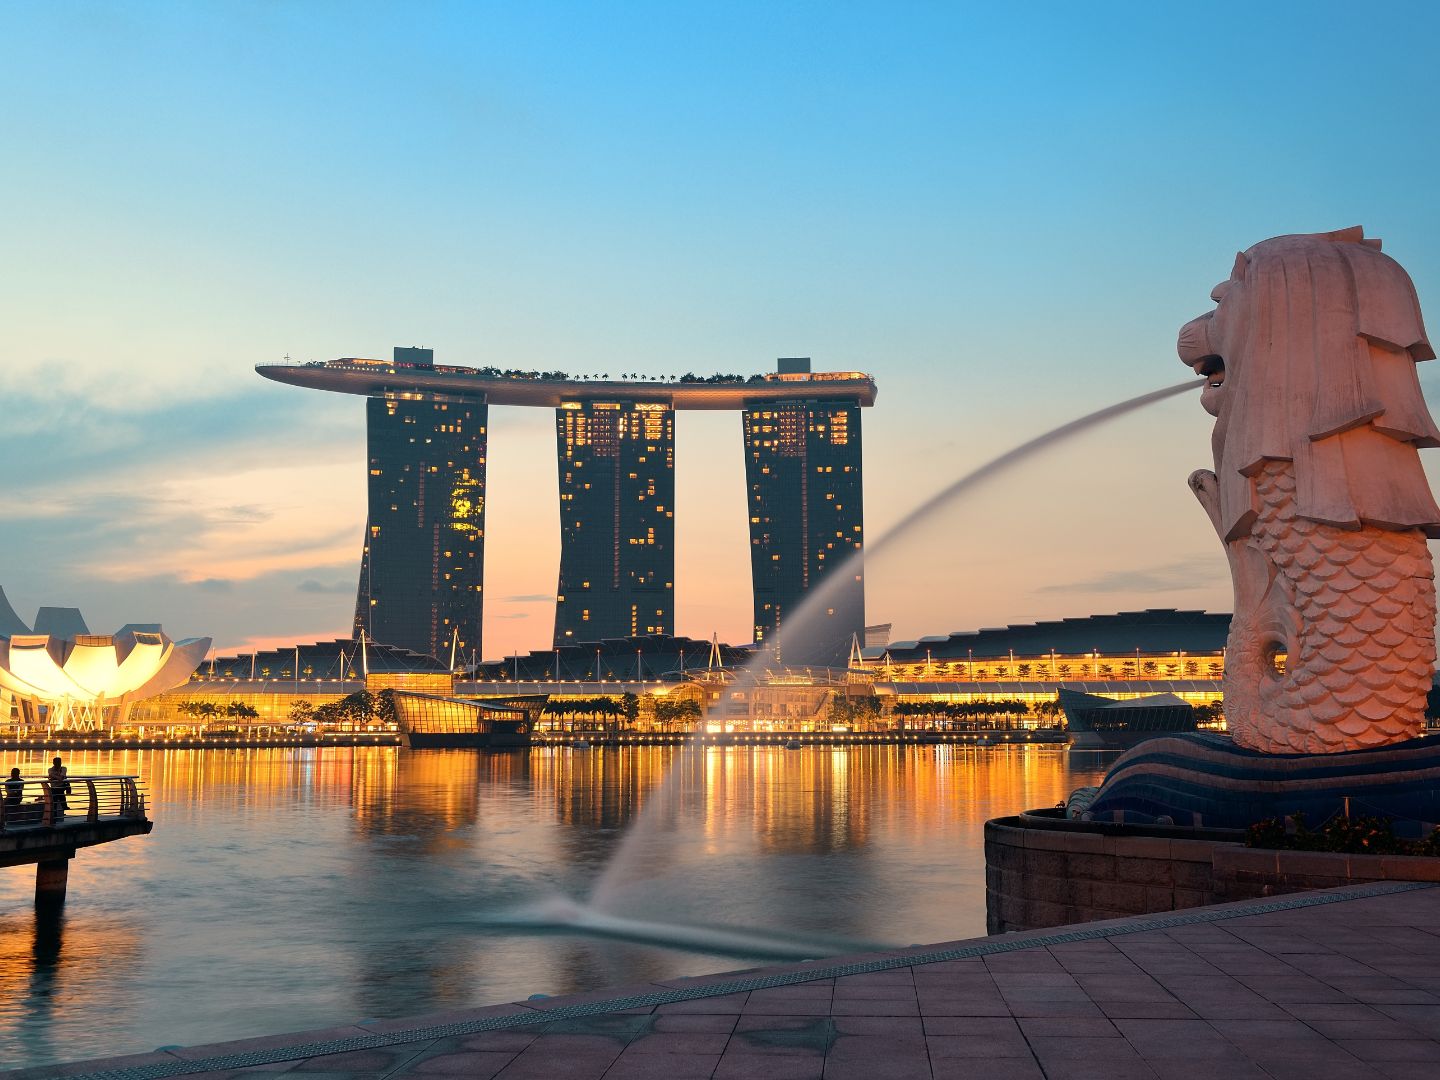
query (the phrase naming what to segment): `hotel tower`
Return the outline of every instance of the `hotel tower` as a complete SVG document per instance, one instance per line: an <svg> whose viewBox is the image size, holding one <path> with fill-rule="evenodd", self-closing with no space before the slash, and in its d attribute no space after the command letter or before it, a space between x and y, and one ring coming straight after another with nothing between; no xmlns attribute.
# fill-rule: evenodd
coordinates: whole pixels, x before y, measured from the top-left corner
<svg viewBox="0 0 1440 1080"><path fill-rule="evenodd" d="M484 395L413 391L389 391L367 399L368 509L355 614L355 630L376 641L432 656L465 655L480 646L482 619L487 406ZM433 352L427 349L395 348L395 363L421 368L433 366Z"/></svg>
<svg viewBox="0 0 1440 1080"><path fill-rule="evenodd" d="M366 396L368 436L368 514L355 616L356 629L376 641L438 657L481 652L487 410L493 404L551 408L555 410L561 538L553 645L675 632L675 413L687 409L736 411L743 421L755 641L778 652L778 663L843 665L864 621L861 409L873 405L877 391L871 376L858 372L812 373L808 359L782 359L775 374L640 380L578 379L559 373L435 365L431 349L397 348L391 361L351 358L322 362L257 365L258 374L282 383ZM815 604L816 617L803 619L803 637L792 629L807 600Z"/></svg>
<svg viewBox="0 0 1440 1080"><path fill-rule="evenodd" d="M775 647L777 664L844 664L854 637L864 626L863 515L860 399L795 397L745 408L743 418L754 619L754 642ZM814 595L814 611L807 614L803 639L776 640L782 625L802 610L802 602ZM803 394L809 359L781 359L779 377L797 376L793 385Z"/></svg>
<svg viewBox="0 0 1440 1080"><path fill-rule="evenodd" d="M554 645L653 634L674 635L675 530L674 525L674 414L666 403L626 401L574 400L562 402L556 413L561 539L561 554L555 613Z"/></svg>

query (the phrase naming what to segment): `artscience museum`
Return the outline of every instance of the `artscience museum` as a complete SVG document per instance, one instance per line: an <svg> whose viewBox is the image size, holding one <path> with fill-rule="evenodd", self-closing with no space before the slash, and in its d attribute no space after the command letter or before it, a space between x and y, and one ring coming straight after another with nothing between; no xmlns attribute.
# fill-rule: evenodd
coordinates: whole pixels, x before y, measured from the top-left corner
<svg viewBox="0 0 1440 1080"><path fill-rule="evenodd" d="M112 634L91 634L78 608L41 607L31 627L19 618L0 588L0 718L10 719L19 727L51 730L97 730L123 726L133 704L186 683L209 651L211 638L200 638L172 641L157 624L128 624Z"/></svg>

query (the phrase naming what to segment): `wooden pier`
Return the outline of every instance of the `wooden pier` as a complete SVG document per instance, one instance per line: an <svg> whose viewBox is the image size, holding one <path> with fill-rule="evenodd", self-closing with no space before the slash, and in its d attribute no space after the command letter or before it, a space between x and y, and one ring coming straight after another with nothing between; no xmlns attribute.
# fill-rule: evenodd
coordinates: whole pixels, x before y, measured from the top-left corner
<svg viewBox="0 0 1440 1080"><path fill-rule="evenodd" d="M70 862L80 849L151 832L154 823L147 818L144 794L135 776L77 776L68 778L68 793L55 791L46 778L14 778L0 784L0 867L36 864L36 906L53 906L64 902Z"/></svg>

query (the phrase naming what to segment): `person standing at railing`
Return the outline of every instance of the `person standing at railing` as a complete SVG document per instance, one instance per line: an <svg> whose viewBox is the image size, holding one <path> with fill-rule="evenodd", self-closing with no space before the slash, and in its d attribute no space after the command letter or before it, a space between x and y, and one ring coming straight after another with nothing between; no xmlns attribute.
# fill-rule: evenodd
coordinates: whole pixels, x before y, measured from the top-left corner
<svg viewBox="0 0 1440 1080"><path fill-rule="evenodd" d="M66 797L70 792L70 785L68 779L68 769L63 765L61 756L56 756L53 760L52 766L47 772L47 777L51 799L52 813L52 824L62 823L67 805Z"/></svg>
<svg viewBox="0 0 1440 1080"><path fill-rule="evenodd" d="M3 822L16 822L20 815L23 798L24 781L21 777L21 770L17 767L13 767L9 777L4 783L3 816Z"/></svg>

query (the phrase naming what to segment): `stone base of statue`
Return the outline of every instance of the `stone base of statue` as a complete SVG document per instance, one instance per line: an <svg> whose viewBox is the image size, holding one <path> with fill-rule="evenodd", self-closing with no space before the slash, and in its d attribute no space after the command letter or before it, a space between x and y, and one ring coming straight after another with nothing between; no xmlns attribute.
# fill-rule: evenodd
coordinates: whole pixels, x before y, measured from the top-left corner
<svg viewBox="0 0 1440 1080"><path fill-rule="evenodd" d="M1050 808L987 821L985 828L987 925L992 934L1151 914L1341 886L1393 887L1394 882L1440 883L1440 859L1424 856L1255 848L1246 846L1244 833L1236 830L1084 821L1065 817L1062 809Z"/></svg>
<svg viewBox="0 0 1440 1080"><path fill-rule="evenodd" d="M1259 821L1302 816L1312 831L1339 816L1387 818L1398 837L1421 839L1440 824L1440 735L1430 735L1381 748L1326 754L1276 754L1243 748L1224 735L1198 733L1152 738L1118 758L1100 787L1081 788L1061 807L1030 811L986 822L987 922L990 933L1028 930L1320 889L1394 881L1440 882L1440 859L1425 856L1248 847L1246 829Z"/></svg>
<svg viewBox="0 0 1440 1080"><path fill-rule="evenodd" d="M1397 881L1440 882L1440 859L1423 856L1248 847L1246 830L1259 821L1302 816L1312 831L1338 816L1388 818L1396 836L1421 840L1440 824L1440 733L1377 748L1326 754L1280 754L1247 749L1224 735L1198 733L1152 738L1119 757L1101 786L1075 791L1064 807L1030 811L986 823L987 921L991 933L1035 929L1333 887Z"/></svg>
<svg viewBox="0 0 1440 1080"><path fill-rule="evenodd" d="M1389 817L1400 835L1425 835L1440 822L1440 734L1427 736L1379 748L1324 754L1276 754L1247 749L1218 734L1199 733L1150 739L1118 758L1100 787L1081 789L1070 798L1066 815L1079 820L1200 827L1210 829L1244 829L1261 820L1302 814L1313 827L1337 815Z"/></svg>

